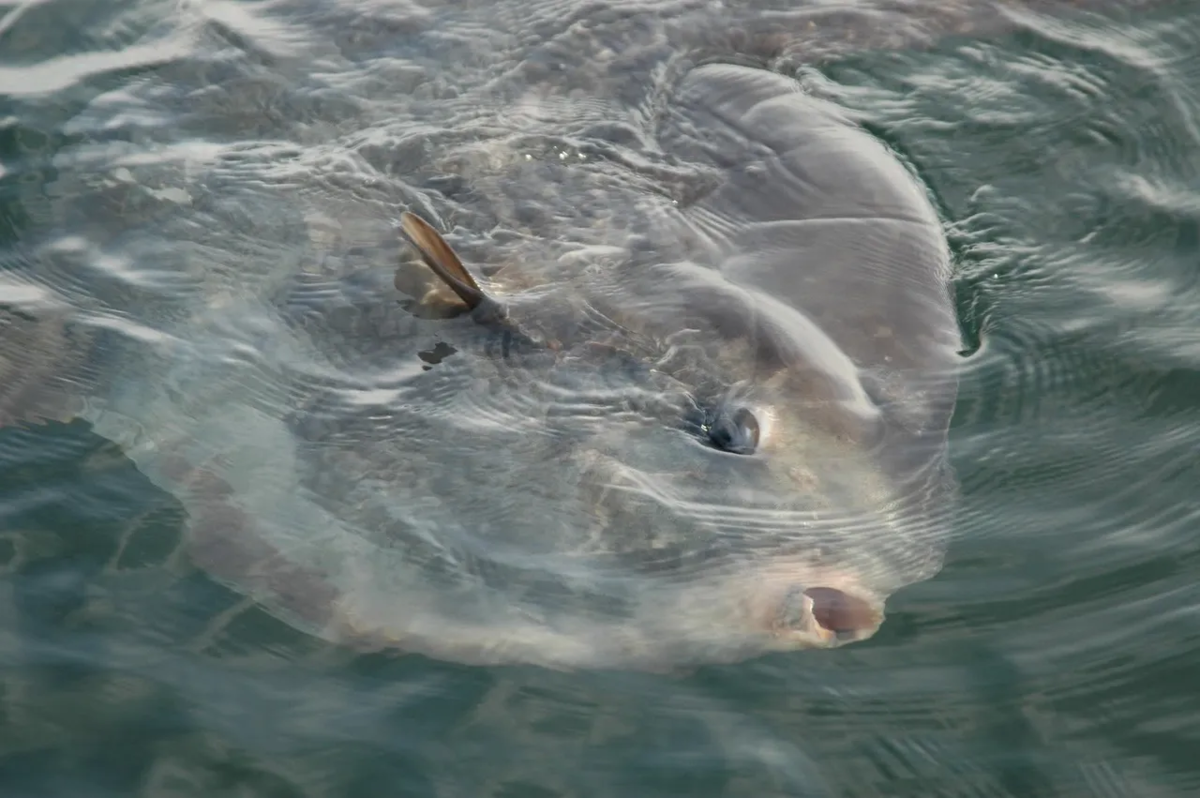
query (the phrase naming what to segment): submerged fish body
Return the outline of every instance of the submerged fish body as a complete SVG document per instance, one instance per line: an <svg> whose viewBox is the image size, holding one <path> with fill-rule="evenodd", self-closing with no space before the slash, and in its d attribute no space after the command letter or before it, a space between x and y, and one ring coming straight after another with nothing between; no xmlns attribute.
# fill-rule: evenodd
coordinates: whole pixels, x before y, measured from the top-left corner
<svg viewBox="0 0 1200 798"><path fill-rule="evenodd" d="M527 166L517 158L457 167L487 200L459 205L463 226L442 225L433 200L401 218L409 252L394 282L384 266L359 282L296 281L280 300L251 296L198 305L157 345L158 356L125 363L81 412L100 434L120 442L145 473L180 499L188 513L191 548L198 564L296 625L338 643L415 652L467 663L533 663L553 667L669 668L863 640L879 629L889 594L938 571L954 484L946 464L946 434L954 403L958 331L949 292L949 258L936 215L917 183L879 143L788 78L749 67L709 64L680 75L654 131L658 147L701 179L679 194L602 181L577 217L523 225L511 217ZM256 323L268 317L254 350L222 332ZM568 206L574 181L540 186ZM498 252L489 264L474 263L471 254Z"/></svg>
<svg viewBox="0 0 1200 798"><path fill-rule="evenodd" d="M342 573L335 636L473 662L529 661L562 666L653 666L741 659L768 651L837 645L873 635L890 592L936 573L946 541L945 513L953 485L945 464L946 433L953 406L958 330L949 294L949 260L937 218L917 184L885 149L826 104L800 93L792 80L750 68L710 65L686 75L660 135L679 155L725 176L711 190L686 205L651 197L624 247L611 229L574 247L526 242L488 279L460 259L432 225L413 213L401 221L413 257L399 282L414 298L447 311L429 327L449 355L408 379L405 405L377 387L316 391L293 419L302 449L302 481L318 500L371 540L370 554ZM318 312L312 345L343 335L322 326Z"/></svg>

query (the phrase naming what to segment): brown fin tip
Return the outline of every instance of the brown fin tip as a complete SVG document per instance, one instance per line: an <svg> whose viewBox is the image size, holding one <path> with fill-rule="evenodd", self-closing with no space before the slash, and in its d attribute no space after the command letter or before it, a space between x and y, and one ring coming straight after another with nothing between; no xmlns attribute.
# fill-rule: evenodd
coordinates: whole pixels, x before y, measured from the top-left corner
<svg viewBox="0 0 1200 798"><path fill-rule="evenodd" d="M431 225L418 215L407 211L401 213L400 222L401 232L411 245L419 252L427 266L472 309L484 301L487 297L450 246Z"/></svg>

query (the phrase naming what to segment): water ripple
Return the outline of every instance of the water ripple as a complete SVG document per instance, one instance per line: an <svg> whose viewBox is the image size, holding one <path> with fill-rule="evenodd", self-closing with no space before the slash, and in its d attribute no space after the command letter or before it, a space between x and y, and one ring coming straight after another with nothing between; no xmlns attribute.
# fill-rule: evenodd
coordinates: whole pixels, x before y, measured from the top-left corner
<svg viewBox="0 0 1200 798"><path fill-rule="evenodd" d="M528 497L583 474L592 480L578 504L607 510L611 536L686 523L711 542L719 528L747 546L687 561L668 546L642 558L642 568L673 567L692 587L653 607L645 637L713 611L763 533L810 534L813 514L750 503L733 509L677 479L677 460L703 463L714 483L724 471L687 431L633 436L640 467L617 471L605 457L610 439L687 405L688 397L631 395L622 362L520 382L522 355L473 367L461 347L497 345L494 334L413 313L413 296L392 291L393 272L407 261L393 224L403 206L434 218L478 273L506 288L505 269L528 262L557 277L653 253L655 221L713 191L714 175L665 157L657 137L676 77L712 55L798 73L808 88L851 110L920 178L945 218L969 342L951 448L964 499L956 514L918 518L873 553L893 566L952 524L952 548L938 578L899 592L874 640L830 652L770 657L677 677L454 666L329 646L282 623L194 570L180 541L188 513L205 512L254 537L220 495L168 497L83 425L0 430L0 697L26 792L374 794L382 788L420 794L969 795L1162 795L1196 792L1193 667L1200 640L1197 545L1200 348L1196 332L1200 102L1194 13L1140 2L1078 14L1054 4L887 3L846 6L653 1L423 4L380 0L175 3L53 1L0 5L0 294L0 413L47 379L63 393L108 379L145 420L192 431L194 450L228 455L217 476L257 463L242 501L302 507L296 526L317 540L332 536L314 496L338 491L369 541L400 531L339 584L390 629L421 630L404 602L377 602L411 561L447 563L479 581L589 572L563 563L584 544L571 503L531 510ZM487 593L465 580L456 610L524 630L520 620L487 612ZM851 501L826 517L851 538L869 525ZM728 216L696 214L706 235L731 233ZM287 407L289 428L237 417ZM214 411L225 391L241 398L229 419ZM432 523L443 523L439 551L420 544ZM589 440L590 460L561 456L576 441ZM481 647L495 628L462 625ZM295 452L321 445L326 459L305 462ZM476 529L454 524L463 513L487 520ZM477 482L522 490L463 491ZM57 412L55 391L32 404ZM592 583L597 603L617 595Z"/></svg>

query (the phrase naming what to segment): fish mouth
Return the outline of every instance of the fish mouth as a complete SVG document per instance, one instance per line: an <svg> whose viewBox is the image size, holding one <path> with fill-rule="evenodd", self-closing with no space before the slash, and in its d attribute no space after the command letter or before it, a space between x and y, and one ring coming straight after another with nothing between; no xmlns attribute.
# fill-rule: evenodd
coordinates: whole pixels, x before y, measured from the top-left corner
<svg viewBox="0 0 1200 798"><path fill-rule="evenodd" d="M850 642L872 636L883 621L883 608L863 598L833 587L814 587L804 590L804 596L812 602L810 611L817 627L826 635L832 637L838 642Z"/></svg>
<svg viewBox="0 0 1200 798"><path fill-rule="evenodd" d="M884 621L883 603L863 596L856 591L830 586L819 585L811 587L796 586L786 592L775 616L772 631L784 648L811 647L830 648L866 639L874 635Z"/></svg>

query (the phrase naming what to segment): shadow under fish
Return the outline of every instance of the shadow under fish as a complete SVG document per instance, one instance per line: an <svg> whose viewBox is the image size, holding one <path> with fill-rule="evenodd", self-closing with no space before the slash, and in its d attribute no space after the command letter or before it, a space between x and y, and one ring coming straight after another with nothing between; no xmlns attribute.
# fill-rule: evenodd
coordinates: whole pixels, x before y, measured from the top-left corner
<svg viewBox="0 0 1200 798"><path fill-rule="evenodd" d="M430 221L406 211L399 228L421 262L403 267L396 281L446 346L444 359L385 386L286 376L289 368L333 345L320 324L284 328L263 359L280 359L264 372L217 365L183 376L164 354L161 380L128 381L73 410L127 449L141 470L179 499L188 512L191 550L200 566L290 622L331 641L371 649L394 649L467 663L662 669L740 660L774 651L832 647L868 638L880 628L888 595L940 568L953 489L945 455L961 343L950 295L950 261L938 219L919 185L889 153L830 104L805 96L791 79L753 68L709 63L682 76L656 133L664 149L721 177L686 203L649 206L642 227L653 235L628 247L578 247L541 270L513 263L489 277L473 274ZM9 420L37 417L40 392L4 393ZM365 325L336 334L375 339L385 327Z"/></svg>

